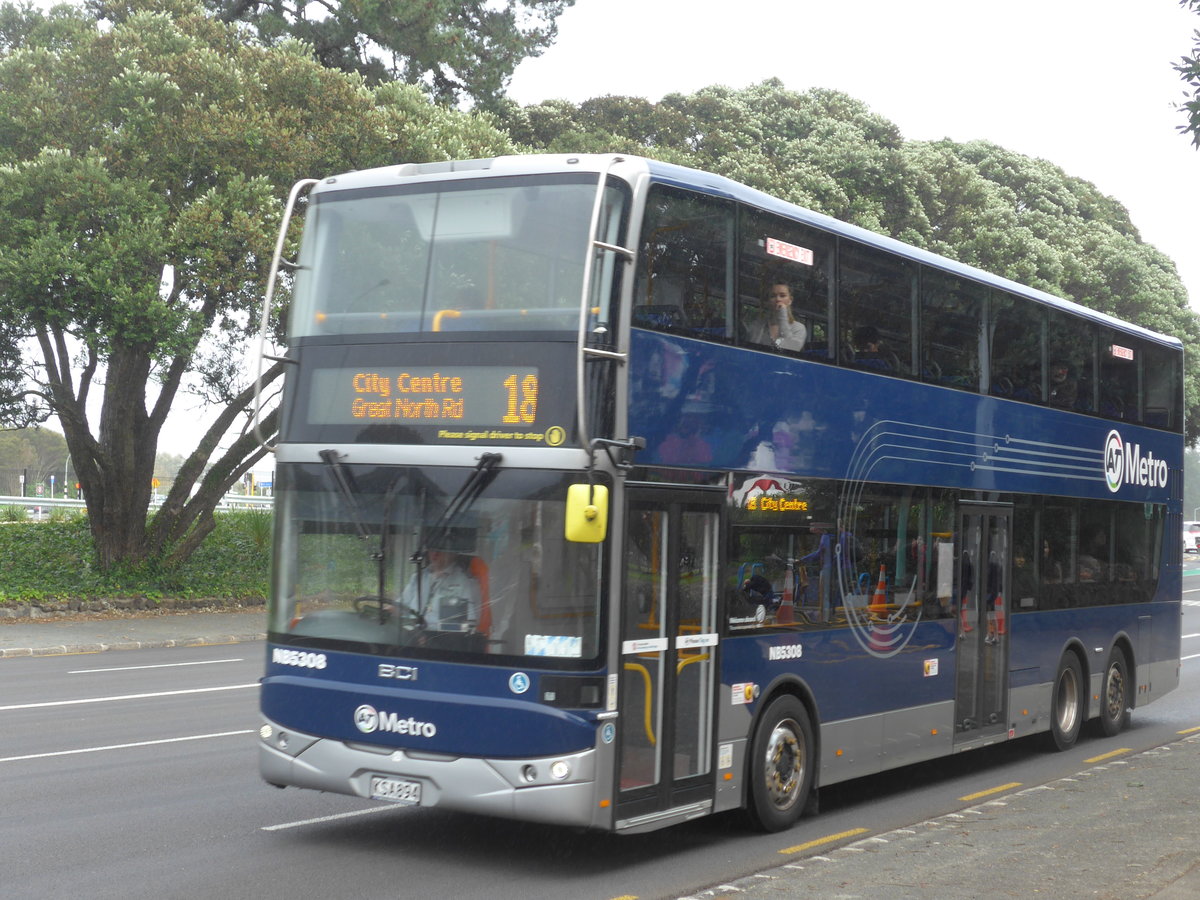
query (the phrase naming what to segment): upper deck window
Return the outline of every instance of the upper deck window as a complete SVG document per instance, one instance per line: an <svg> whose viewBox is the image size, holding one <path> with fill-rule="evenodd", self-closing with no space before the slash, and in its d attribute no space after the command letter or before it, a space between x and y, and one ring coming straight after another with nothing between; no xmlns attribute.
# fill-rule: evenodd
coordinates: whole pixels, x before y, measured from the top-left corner
<svg viewBox="0 0 1200 900"><path fill-rule="evenodd" d="M656 187L650 192L644 219L632 318L633 326L717 341L728 341L731 316L732 281L733 207L727 202L683 191Z"/></svg>
<svg viewBox="0 0 1200 900"><path fill-rule="evenodd" d="M834 277L834 240L830 235L784 218L750 209L743 215L740 225L739 285L739 323L741 340L750 346L799 353L807 358L831 361L835 353L830 338Z"/></svg>
<svg viewBox="0 0 1200 900"><path fill-rule="evenodd" d="M916 295L917 266L894 255L843 240L839 258L839 279L838 316L842 337L839 355L843 364L886 374L907 377L912 375L913 337L913 314Z"/></svg>
<svg viewBox="0 0 1200 900"><path fill-rule="evenodd" d="M1090 413L1096 410L1095 398L1096 326L1066 312L1048 309L1047 382L1046 400L1050 405L1058 408Z"/></svg>
<svg viewBox="0 0 1200 900"><path fill-rule="evenodd" d="M579 323L584 265L589 248L588 231L597 190L596 175L582 173L565 176L532 176L429 182L405 186L331 192L317 195L308 214L290 322L292 336L511 331L576 331ZM612 185L606 191L597 237L604 242L620 243L626 193ZM590 299L596 326L609 323L617 267L602 259L596 270L597 285Z"/></svg>
<svg viewBox="0 0 1200 900"><path fill-rule="evenodd" d="M976 391L980 387L982 318L987 289L980 284L926 267L922 275L921 318L921 371L923 380L944 386Z"/></svg>
<svg viewBox="0 0 1200 900"><path fill-rule="evenodd" d="M993 395L1029 402L1045 403L1044 349L1046 326L1046 308L1010 294L993 291L988 331L990 368L990 391Z"/></svg>

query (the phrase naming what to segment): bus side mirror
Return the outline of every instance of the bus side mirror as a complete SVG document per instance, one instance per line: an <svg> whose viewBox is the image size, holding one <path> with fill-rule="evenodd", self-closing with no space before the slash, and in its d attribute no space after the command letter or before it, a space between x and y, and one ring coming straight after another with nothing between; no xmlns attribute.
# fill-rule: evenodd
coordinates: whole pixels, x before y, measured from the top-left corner
<svg viewBox="0 0 1200 900"><path fill-rule="evenodd" d="M599 543L605 539L607 530L608 510L608 487L603 485L584 484L573 484L568 487L564 532L566 541L584 543Z"/></svg>

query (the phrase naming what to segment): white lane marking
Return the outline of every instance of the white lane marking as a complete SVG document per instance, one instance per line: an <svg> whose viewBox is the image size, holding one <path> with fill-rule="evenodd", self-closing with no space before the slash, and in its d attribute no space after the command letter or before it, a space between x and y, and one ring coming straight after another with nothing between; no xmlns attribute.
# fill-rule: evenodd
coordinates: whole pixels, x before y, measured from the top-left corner
<svg viewBox="0 0 1200 900"><path fill-rule="evenodd" d="M93 747L0 758L0 763L65 756L98 752L151 746L232 736L252 734L251 730L234 731L190 736Z"/></svg>
<svg viewBox="0 0 1200 900"><path fill-rule="evenodd" d="M33 709L128 700L134 700L236 690L260 687L259 682L245 684L205 688L123 695L104 697L19 704L0 706L0 712L25 709Z"/></svg>
<svg viewBox="0 0 1200 900"><path fill-rule="evenodd" d="M260 830L267 831L276 831L316 824L385 811L395 809L396 805L388 805L349 812L269 826L262 826Z"/></svg>
<svg viewBox="0 0 1200 900"><path fill-rule="evenodd" d="M135 671L153 669L207 665L237 662L241 662L245 659L238 658L234 659L224 659L153 665L133 666L99 668L80 670L71 670L66 674L87 674L126 671Z"/></svg>

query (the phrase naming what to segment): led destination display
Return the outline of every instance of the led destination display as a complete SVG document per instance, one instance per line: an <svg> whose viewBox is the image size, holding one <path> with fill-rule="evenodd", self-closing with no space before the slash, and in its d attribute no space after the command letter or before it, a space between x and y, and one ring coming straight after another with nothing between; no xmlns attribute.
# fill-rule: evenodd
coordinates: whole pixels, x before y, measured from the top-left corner
<svg viewBox="0 0 1200 900"><path fill-rule="evenodd" d="M313 372L308 409L308 423L324 425L380 424L443 425L448 428L481 427L520 429L536 427L538 420L539 373L536 367L502 366L439 366L394 368L362 367L326 368Z"/></svg>

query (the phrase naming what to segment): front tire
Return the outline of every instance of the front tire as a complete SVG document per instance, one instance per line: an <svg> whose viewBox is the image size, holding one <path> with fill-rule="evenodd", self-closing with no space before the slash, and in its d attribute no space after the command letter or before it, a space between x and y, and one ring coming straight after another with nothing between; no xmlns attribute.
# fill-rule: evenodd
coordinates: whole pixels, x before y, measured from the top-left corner
<svg viewBox="0 0 1200 900"><path fill-rule="evenodd" d="M1064 656L1059 666L1052 690L1051 705L1050 738L1053 749L1064 751L1074 746L1081 730L1085 706L1082 669L1076 654L1068 652Z"/></svg>
<svg viewBox="0 0 1200 900"><path fill-rule="evenodd" d="M808 803L814 781L816 762L814 732L804 705L795 696L783 695L772 701L765 710L755 729L751 751L748 811L752 824L763 831L776 832L790 828L800 817Z"/></svg>
<svg viewBox="0 0 1200 900"><path fill-rule="evenodd" d="M1113 648L1107 664L1103 681L1099 722L1102 733L1108 737L1115 736L1128 726L1130 718L1130 693L1129 666L1124 652L1119 648Z"/></svg>

